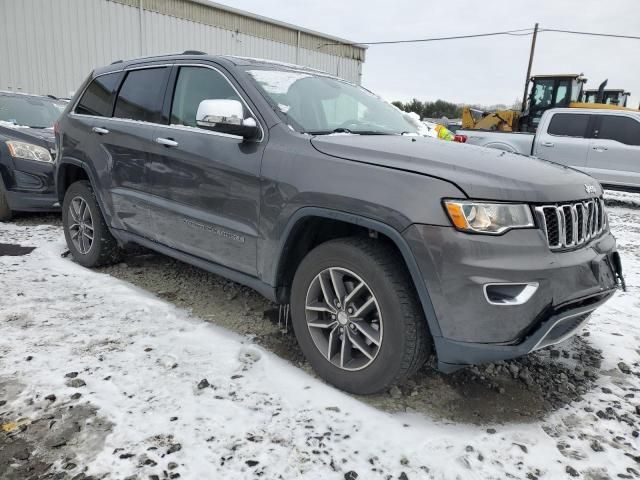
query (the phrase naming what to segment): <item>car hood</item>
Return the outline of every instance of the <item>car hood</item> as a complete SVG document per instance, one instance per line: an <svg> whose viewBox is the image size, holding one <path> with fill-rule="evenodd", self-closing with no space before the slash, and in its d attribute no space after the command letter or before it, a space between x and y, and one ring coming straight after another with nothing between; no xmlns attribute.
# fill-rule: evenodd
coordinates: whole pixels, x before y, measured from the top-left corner
<svg viewBox="0 0 640 480"><path fill-rule="evenodd" d="M335 157L417 173L439 178L453 183L471 198L504 201L519 201L535 203L558 202L579 200L601 195L602 189L598 182L591 177L568 167L539 159L498 150L415 136L377 135L326 135L313 137L310 142L318 151ZM588 193L585 184L595 186L595 196Z"/></svg>
<svg viewBox="0 0 640 480"><path fill-rule="evenodd" d="M41 129L37 128L19 127L0 126L0 137L4 137L17 140L21 140L27 142L50 149L55 147L55 136L52 128Z"/></svg>

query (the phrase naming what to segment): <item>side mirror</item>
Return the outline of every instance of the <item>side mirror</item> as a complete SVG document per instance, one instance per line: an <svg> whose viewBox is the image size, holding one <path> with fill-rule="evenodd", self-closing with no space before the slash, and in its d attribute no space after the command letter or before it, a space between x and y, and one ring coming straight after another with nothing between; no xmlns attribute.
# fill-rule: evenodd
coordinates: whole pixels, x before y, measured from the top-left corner
<svg viewBox="0 0 640 480"><path fill-rule="evenodd" d="M256 121L253 117L244 118L244 109L242 104L239 100L216 99L208 99L200 102L196 115L196 123L198 127L222 133L237 135L249 140L253 140L258 138L260 131Z"/></svg>

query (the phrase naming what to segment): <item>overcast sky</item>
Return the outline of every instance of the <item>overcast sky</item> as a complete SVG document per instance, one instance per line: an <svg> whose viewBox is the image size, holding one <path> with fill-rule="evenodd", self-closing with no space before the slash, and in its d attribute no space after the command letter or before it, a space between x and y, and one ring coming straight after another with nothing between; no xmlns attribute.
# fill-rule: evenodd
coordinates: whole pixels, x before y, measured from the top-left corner
<svg viewBox="0 0 640 480"><path fill-rule="evenodd" d="M358 42L421 38L530 28L538 21L542 27L640 36L640 0L587 1L583 0L492 0L488 1L470 0L441 1L423 0L216 0L220 3ZM503 37L402 45L370 46L363 69L363 85L390 100L408 100L414 97L425 100L443 99L455 102L488 104L503 103L510 104L523 93L531 37ZM533 68L533 74L570 73L584 73L588 80L586 88L596 88L604 79L609 78L608 88L624 88L632 92L632 106L636 107L640 101L640 40L615 39L578 36L547 32L539 34Z"/></svg>

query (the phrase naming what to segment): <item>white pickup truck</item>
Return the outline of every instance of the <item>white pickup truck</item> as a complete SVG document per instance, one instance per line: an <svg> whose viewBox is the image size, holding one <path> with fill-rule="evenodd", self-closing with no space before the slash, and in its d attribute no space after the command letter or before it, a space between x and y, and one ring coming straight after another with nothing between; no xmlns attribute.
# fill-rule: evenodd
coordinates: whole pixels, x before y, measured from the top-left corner
<svg viewBox="0 0 640 480"><path fill-rule="evenodd" d="M457 130L457 134L467 135L467 143L537 157L576 168L590 174L608 188L636 191L640 191L640 112L628 110L618 110L559 108L546 111L541 118L536 134L495 132L476 130Z"/></svg>

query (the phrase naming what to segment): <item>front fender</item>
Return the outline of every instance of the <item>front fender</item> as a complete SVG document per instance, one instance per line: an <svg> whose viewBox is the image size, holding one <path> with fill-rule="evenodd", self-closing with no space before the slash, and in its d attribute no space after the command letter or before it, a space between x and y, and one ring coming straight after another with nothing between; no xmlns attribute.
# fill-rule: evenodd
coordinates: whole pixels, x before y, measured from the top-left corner
<svg viewBox="0 0 640 480"><path fill-rule="evenodd" d="M318 217L336 220L366 228L384 235L391 240L398 249L410 274L415 287L432 336L441 337L441 331L431 299L417 262L407 242L401 232L389 225L376 220L361 216L339 211L315 207L305 207L298 210L291 216L282 233L275 265L279 265L283 260L282 255L285 250L285 245L291 234L299 223L311 217ZM276 286L277 268L271 274L271 283Z"/></svg>

